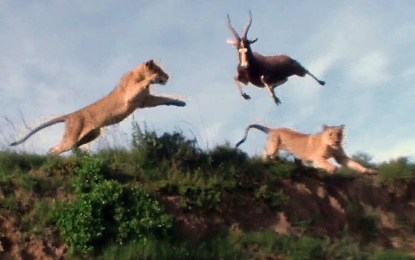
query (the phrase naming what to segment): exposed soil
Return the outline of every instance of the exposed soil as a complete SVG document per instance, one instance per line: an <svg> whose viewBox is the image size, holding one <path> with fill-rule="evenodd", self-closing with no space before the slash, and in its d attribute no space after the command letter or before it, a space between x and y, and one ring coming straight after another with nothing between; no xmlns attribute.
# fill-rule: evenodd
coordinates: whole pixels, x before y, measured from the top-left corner
<svg viewBox="0 0 415 260"><path fill-rule="evenodd" d="M409 252L415 252L415 183L407 184L397 184L393 186L386 186L380 185L375 177L363 177L340 179L336 178L320 179L316 177L298 177L293 180L284 180L281 187L289 198L288 202L278 210L271 211L264 203L257 202L254 198L242 194L237 201L226 201L225 195L225 206L220 213L203 214L199 212L183 212L179 206L179 197L171 196L163 199L169 211L175 215L175 221L177 226L185 236L193 240L208 237L223 229L259 230L270 229L278 233L286 235L300 235L305 233L320 237L328 236L334 238L341 237L348 228L351 234L363 244L367 242L374 243L382 248L398 249ZM369 216L374 216L376 226L372 230L365 226L364 220L357 218L364 212L368 212ZM351 207L360 214L354 214L350 211Z"/></svg>
<svg viewBox="0 0 415 260"><path fill-rule="evenodd" d="M271 210L265 203L257 201L247 194L241 193L237 200L225 193L223 202L225 206L218 212L206 213L196 210L184 211L179 206L180 197L164 195L161 199L168 211L175 215L175 226L184 236L194 240L206 238L213 235L221 230L232 229L247 230L260 230L269 229L282 234L289 234L300 235L305 233L317 236L341 237L347 228L354 237L362 242L369 241L383 248L393 248L415 253L415 183L386 186L380 184L375 177L337 178L300 177L282 181L281 188L289 199L279 210ZM43 232L43 238L23 234L19 222L12 218L10 212L0 208L0 259L63 259L67 248L54 227ZM356 219L353 214L353 210L359 212L368 212L376 218L376 229L368 231L358 222L362 219ZM2 193L0 188L0 199L2 199Z"/></svg>

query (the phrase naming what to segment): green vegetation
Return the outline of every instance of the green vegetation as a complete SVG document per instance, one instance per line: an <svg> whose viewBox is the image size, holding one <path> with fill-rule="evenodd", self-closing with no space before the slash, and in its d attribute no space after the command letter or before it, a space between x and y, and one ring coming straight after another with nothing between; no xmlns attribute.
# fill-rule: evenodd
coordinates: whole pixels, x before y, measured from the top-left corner
<svg viewBox="0 0 415 260"><path fill-rule="evenodd" d="M63 240L69 247L66 257L88 256L100 259L171 259L180 258L251 259L284 258L293 259L410 259L408 254L390 250L382 252L369 244L379 235L378 216L357 202L350 202L344 207L348 225L338 233L345 235L313 237L313 221L309 219L298 219L296 228L303 231L299 234L283 236L266 229L254 229L231 225L238 222L238 216L232 215L232 210L265 212L276 215L291 201L296 199L289 196L284 188L284 182L294 182L313 175L316 181L328 180L332 185L348 180L343 176L322 178L319 171L284 160L266 164L257 158L250 158L240 150L236 150L227 144L205 151L197 147L197 141L186 139L181 132L165 133L159 136L154 132L134 126L132 149L103 150L93 155L78 150L70 157L48 156L0 152L0 216L10 216L14 223L26 237L35 236L56 244ZM372 165L379 169L379 178L383 185L402 183L414 183L415 164L403 157L380 165ZM212 233L197 239L184 235L178 227L177 210L180 214L209 219L222 219ZM359 155L360 160L369 165L369 156ZM176 209L168 208L168 200L175 201Z"/></svg>
<svg viewBox="0 0 415 260"><path fill-rule="evenodd" d="M392 160L386 163L382 163L379 167L379 177L383 183L394 184L401 182L408 182L414 179L415 173L415 164L410 162L407 158L403 157L396 159Z"/></svg>
<svg viewBox="0 0 415 260"><path fill-rule="evenodd" d="M116 242L121 244L129 239L141 241L153 237L157 238L166 236L172 232L172 217L164 212L163 208L152 193L145 190L138 186L123 185L116 180L106 180L103 175L102 162L99 158L85 156L80 159L79 166L75 168L75 172L78 176L74 179L74 191L77 199L73 202L58 203L55 208L54 217L64 239L71 247L74 253L91 254L97 246L110 242Z"/></svg>
<svg viewBox="0 0 415 260"><path fill-rule="evenodd" d="M277 254L286 257L289 259L338 259L338 257L345 259L349 258L354 259L368 259L369 253L357 249L353 251L343 249L358 248L357 244L349 240L346 242L334 242L327 239L320 239L307 236L302 237L282 236L270 231L264 232L230 233L220 235L214 238L197 243L193 243L189 241L150 241L145 245L137 243L131 243L122 247L110 247L104 251L101 259L181 259L185 258L190 259L271 259Z"/></svg>

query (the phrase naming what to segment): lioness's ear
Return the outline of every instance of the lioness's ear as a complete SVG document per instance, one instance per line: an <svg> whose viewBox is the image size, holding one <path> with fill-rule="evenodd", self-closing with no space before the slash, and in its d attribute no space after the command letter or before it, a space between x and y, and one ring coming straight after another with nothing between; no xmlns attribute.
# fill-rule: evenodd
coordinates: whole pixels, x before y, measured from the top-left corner
<svg viewBox="0 0 415 260"><path fill-rule="evenodd" d="M153 67L154 63L155 62L151 59L152 60L148 60L146 63L146 66L150 68Z"/></svg>
<svg viewBox="0 0 415 260"><path fill-rule="evenodd" d="M329 127L325 124L323 124L322 127L323 130L325 130Z"/></svg>
<svg viewBox="0 0 415 260"><path fill-rule="evenodd" d="M343 124L338 127L343 130L345 127L345 125Z"/></svg>

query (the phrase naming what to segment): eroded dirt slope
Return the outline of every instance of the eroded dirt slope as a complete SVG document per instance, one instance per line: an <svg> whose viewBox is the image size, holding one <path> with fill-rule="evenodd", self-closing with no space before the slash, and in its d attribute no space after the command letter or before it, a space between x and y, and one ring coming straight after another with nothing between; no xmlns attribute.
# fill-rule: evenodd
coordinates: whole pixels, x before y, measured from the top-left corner
<svg viewBox="0 0 415 260"><path fill-rule="evenodd" d="M175 217L175 224L183 235L192 239L202 239L225 229L258 230L270 229L281 234L293 234L300 235L304 233L320 236L340 237L344 234L345 230L349 230L351 235L363 243L367 242L374 243L383 248L394 248L415 253L415 183L387 185L381 185L375 177L329 178L321 178L314 176L300 176L290 179L283 180L280 187L289 200L277 210L272 210L264 203L258 201L242 191L237 197L233 194L224 194L222 207L218 212L210 213L203 213L197 210L183 211L179 205L179 197L162 195L161 200ZM0 259L59 259L63 257L67 249L54 226L43 232L44 237L24 234L21 222L9 210L0 207ZM26 198L27 201L20 203L33 203L33 199L52 199L50 198ZM0 199L5 198L0 187ZM20 190L16 189L14 193L18 194Z"/></svg>

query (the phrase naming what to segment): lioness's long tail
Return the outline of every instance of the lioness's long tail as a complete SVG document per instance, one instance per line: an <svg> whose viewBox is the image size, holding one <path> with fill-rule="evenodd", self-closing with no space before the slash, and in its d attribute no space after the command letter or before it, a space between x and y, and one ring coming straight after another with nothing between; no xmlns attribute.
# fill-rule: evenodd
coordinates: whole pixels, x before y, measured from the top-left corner
<svg viewBox="0 0 415 260"><path fill-rule="evenodd" d="M252 128L258 129L259 130L267 134L270 132L270 128L257 124L252 124L248 126L245 131L245 135L244 135L243 139L238 142L235 147L239 147L243 142L245 142L248 135L249 130Z"/></svg>
<svg viewBox="0 0 415 260"><path fill-rule="evenodd" d="M58 117L51 120L42 124L35 128L26 135L26 136L19 140L11 143L10 146L14 146L20 144L24 142L31 136L40 130L44 128L48 127L57 123L64 122L65 120L65 116L60 116L62 117Z"/></svg>

